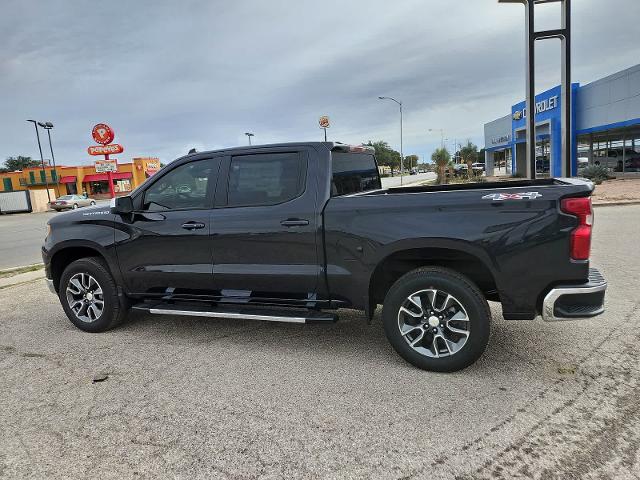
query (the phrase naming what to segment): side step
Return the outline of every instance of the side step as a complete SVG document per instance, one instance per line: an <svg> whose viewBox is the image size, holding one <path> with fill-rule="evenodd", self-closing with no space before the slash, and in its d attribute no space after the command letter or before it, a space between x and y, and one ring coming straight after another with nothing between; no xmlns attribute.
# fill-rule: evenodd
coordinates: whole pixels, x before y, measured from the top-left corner
<svg viewBox="0 0 640 480"><path fill-rule="evenodd" d="M334 323L339 319L335 313L320 312L311 310L291 309L277 309L250 307L218 307L187 305L179 305L160 303L142 303L132 306L133 310L143 311L157 315L173 315L224 319L254 320L293 323Z"/></svg>

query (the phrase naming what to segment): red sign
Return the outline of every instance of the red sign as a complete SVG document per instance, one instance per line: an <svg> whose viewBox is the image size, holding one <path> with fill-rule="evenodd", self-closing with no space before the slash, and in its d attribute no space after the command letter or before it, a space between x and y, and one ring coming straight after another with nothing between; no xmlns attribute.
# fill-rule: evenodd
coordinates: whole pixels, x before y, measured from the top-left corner
<svg viewBox="0 0 640 480"><path fill-rule="evenodd" d="M111 144L107 145L92 146L88 147L88 151L89 155L107 155L121 153L125 150L121 145L117 144Z"/></svg>
<svg viewBox="0 0 640 480"><path fill-rule="evenodd" d="M92 132L92 136L95 141L100 144L105 145L110 143L114 140L115 134L113 130L108 125L103 123L99 123L93 127Z"/></svg>
<svg viewBox="0 0 640 480"><path fill-rule="evenodd" d="M320 128L329 128L330 126L330 120L328 116L321 116L319 119L319 124Z"/></svg>

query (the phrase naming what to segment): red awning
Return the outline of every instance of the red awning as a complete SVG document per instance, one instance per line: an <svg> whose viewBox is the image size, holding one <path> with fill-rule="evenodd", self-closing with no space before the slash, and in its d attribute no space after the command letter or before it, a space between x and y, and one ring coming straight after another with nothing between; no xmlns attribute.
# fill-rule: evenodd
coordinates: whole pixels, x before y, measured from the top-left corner
<svg viewBox="0 0 640 480"><path fill-rule="evenodd" d="M108 174L106 173L97 174L85 175L83 179L83 183L88 182L108 181ZM111 174L113 180L117 180L126 179L132 178L132 172L115 172Z"/></svg>
<svg viewBox="0 0 640 480"><path fill-rule="evenodd" d="M117 173L112 173L112 178L116 180L124 179L128 179L132 178L132 173L130 172L115 172Z"/></svg>
<svg viewBox="0 0 640 480"><path fill-rule="evenodd" d="M61 183L75 183L76 181L76 176L62 176L59 181Z"/></svg>
<svg viewBox="0 0 640 480"><path fill-rule="evenodd" d="M97 174L85 175L83 179L83 183L89 182L108 181L108 174L106 173L99 173L101 174Z"/></svg>

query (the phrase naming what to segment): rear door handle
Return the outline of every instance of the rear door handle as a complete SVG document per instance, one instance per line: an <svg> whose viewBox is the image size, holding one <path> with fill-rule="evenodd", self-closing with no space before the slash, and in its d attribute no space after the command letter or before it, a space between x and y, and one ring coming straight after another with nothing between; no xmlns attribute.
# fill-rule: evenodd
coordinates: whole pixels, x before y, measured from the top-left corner
<svg viewBox="0 0 640 480"><path fill-rule="evenodd" d="M188 230L202 229L206 226L205 225L204 223L191 221L189 222L182 224L182 228Z"/></svg>
<svg viewBox="0 0 640 480"><path fill-rule="evenodd" d="M281 225L286 227L301 226L305 226L309 225L309 221L304 219L293 218L289 218L280 222Z"/></svg>

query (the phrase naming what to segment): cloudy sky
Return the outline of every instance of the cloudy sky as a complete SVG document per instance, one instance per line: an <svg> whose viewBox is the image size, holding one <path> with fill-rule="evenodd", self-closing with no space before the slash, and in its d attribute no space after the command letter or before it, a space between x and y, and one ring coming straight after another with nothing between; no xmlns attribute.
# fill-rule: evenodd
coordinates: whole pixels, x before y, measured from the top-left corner
<svg viewBox="0 0 640 480"><path fill-rule="evenodd" d="M524 96L524 8L520 5L499 5L496 0L285 0L59 1L4 0L0 20L0 160L13 155L39 156L33 126L24 121L29 118L54 122L53 141L58 164L90 163L86 149L92 142L89 130L97 122L108 122L116 132L116 141L125 146L120 162L138 156L158 156L166 162L184 154L192 147L202 150L246 144L245 131L254 132L256 143L321 140L318 115L331 116L330 139L351 143L382 139L399 149L398 111L394 103L376 99L380 94L401 99L405 105L405 154L428 155L440 142L440 133L428 129L443 129L449 144L468 138L482 146L483 124L505 114ZM640 62L640 0L573 0L573 81L584 84ZM549 41L538 46L538 84L541 89L559 83L559 45ZM538 28L559 27L557 5L540 6Z"/></svg>

